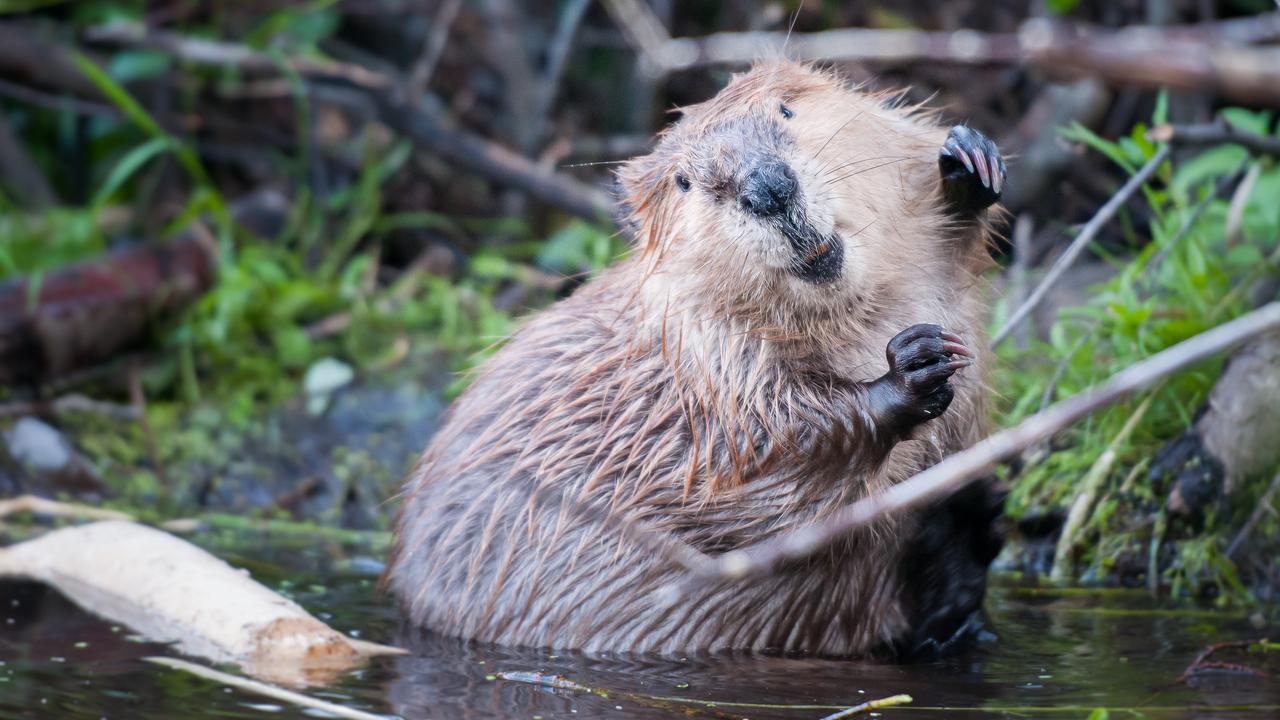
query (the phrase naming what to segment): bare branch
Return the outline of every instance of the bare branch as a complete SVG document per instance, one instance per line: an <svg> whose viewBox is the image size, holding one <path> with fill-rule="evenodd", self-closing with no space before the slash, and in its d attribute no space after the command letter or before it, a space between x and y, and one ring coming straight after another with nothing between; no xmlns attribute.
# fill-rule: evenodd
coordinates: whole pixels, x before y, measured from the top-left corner
<svg viewBox="0 0 1280 720"><path fill-rule="evenodd" d="M1265 513L1276 513L1273 503L1280 490L1280 474L1277 474L1244 525L1238 532L1226 550L1227 557L1232 557L1246 540L1260 521Z"/></svg>
<svg viewBox="0 0 1280 720"><path fill-rule="evenodd" d="M462 5L462 0L445 0L436 13L431 30L427 35L421 55L413 66L408 82L408 92L415 97L424 94L435 67L446 46L449 33Z"/></svg>
<svg viewBox="0 0 1280 720"><path fill-rule="evenodd" d="M1084 249L1123 205L1150 177L1169 154L1169 146L1165 145L1103 205L1056 261L1042 280L1021 305L1013 312L1008 320L992 338L991 347L997 347L1030 314L1067 269L1072 265Z"/></svg>
<svg viewBox="0 0 1280 720"><path fill-rule="evenodd" d="M543 168L521 155L484 138L455 128L426 102L406 100L394 79L352 63L293 59L287 62L299 75L316 80L344 80L363 90L378 108L380 121L414 141L417 145L471 171L524 192L544 202L590 220L611 221L615 218L616 206L605 192L569 177ZM104 26L91 30L89 36L98 41L119 46L144 47L164 52L190 63L238 68L276 74L281 73L281 60L237 44L193 39L178 34L125 24ZM9 51L13 47L39 50L50 68L58 69L68 62L66 49L55 45L32 45L23 38L23 28L0 23L0 68L13 68L22 72L39 70L23 55ZM42 76L42 82L83 97L99 98L99 91L78 74L59 72Z"/></svg>
<svg viewBox="0 0 1280 720"><path fill-rule="evenodd" d="M1280 138L1267 136L1241 129L1224 122L1190 125L1163 124L1151 129L1147 134L1149 139L1158 142L1169 142L1184 145L1235 144L1245 147L1251 154L1268 155L1280 157Z"/></svg>
<svg viewBox="0 0 1280 720"><path fill-rule="evenodd" d="M607 6L624 34L656 73L714 64L748 64L766 57L786 57L797 60L833 60L888 63L932 62L967 65L1024 63L1054 74L1101 77L1113 82L1143 86L1213 89L1234 99L1259 102L1280 102L1280 49L1245 47L1280 37L1280 13L1199 25L1160 27L1137 26L1114 30L1031 19L1015 33L982 33L970 30L939 32L853 28L804 33L758 32L720 33L704 37L667 39L666 32L638 0L609 0Z"/></svg>
<svg viewBox="0 0 1280 720"><path fill-rule="evenodd" d="M1085 416L1159 380L1231 348L1261 332L1280 327L1280 302L1273 303L1189 339L1119 372L1104 383L1061 402L950 457L907 480L843 508L826 519L752 545L692 565L693 583L739 579L768 572L784 561L806 558L841 536L888 513L897 512L943 498L1033 444L1047 439Z"/></svg>
<svg viewBox="0 0 1280 720"><path fill-rule="evenodd" d="M546 67L534 97L529 136L534 143L541 142L547 125L551 109L559 90L566 65L579 27L592 0L570 0L562 11L547 54Z"/></svg>
<svg viewBox="0 0 1280 720"><path fill-rule="evenodd" d="M613 221L617 208L606 193L572 178L540 167L528 158L476 135L453 128L441 117L421 103L406 102L397 92L371 93L377 103L381 120L396 132L407 137L423 148L466 169L521 190L531 196L581 217L596 221Z"/></svg>
<svg viewBox="0 0 1280 720"><path fill-rule="evenodd" d="M386 88L391 84L388 78L355 64L295 57L283 58L260 52L240 44L189 37L178 33L151 29L139 24L130 22L115 22L86 29L85 36L89 41L118 46L142 47L170 54L181 60L199 65L222 67L234 67L242 70L269 73L277 73L283 64L304 77L325 77L341 79L363 88Z"/></svg>

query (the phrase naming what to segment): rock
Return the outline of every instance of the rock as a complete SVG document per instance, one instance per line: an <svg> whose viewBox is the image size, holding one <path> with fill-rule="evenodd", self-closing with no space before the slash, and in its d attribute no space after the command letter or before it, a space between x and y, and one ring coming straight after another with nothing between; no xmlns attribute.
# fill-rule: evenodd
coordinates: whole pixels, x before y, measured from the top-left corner
<svg viewBox="0 0 1280 720"><path fill-rule="evenodd" d="M21 417L10 428L2 432L6 454L20 470L19 484L27 491L43 495L53 495L59 492L67 492L77 495L108 495L108 489L92 466L57 429L34 417Z"/></svg>
<svg viewBox="0 0 1280 720"><path fill-rule="evenodd" d="M304 390L307 396L307 411L313 415L320 415L327 407L334 392L351 383L354 378L354 371L350 365L332 358L323 358L312 364L304 378Z"/></svg>

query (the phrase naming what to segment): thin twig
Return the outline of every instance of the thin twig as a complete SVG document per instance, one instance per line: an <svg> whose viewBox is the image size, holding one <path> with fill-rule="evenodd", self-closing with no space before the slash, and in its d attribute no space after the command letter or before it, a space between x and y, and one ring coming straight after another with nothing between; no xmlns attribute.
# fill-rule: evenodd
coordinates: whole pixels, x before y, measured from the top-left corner
<svg viewBox="0 0 1280 720"><path fill-rule="evenodd" d="M1147 134L1148 138L1157 142L1169 142L1182 145L1204 145L1235 144L1243 147L1253 154L1280 156L1280 138L1263 135L1235 127L1225 122L1221 121L1212 123L1185 125L1165 124L1154 127Z"/></svg>
<svg viewBox="0 0 1280 720"><path fill-rule="evenodd" d="M1070 508L1067 519L1057 543L1050 576L1052 580L1059 581L1070 576L1074 551L1080 533L1089 517L1101 488L1118 458L1119 449L1127 440L1150 407L1157 393L1158 387L1134 411L1119 431L1093 464L1080 482L1077 494Z"/></svg>
<svg viewBox="0 0 1280 720"><path fill-rule="evenodd" d="M375 714L349 708L266 683L222 672L180 659L153 656L144 658L145 661L189 673L198 677L251 693L268 697L302 707L321 711L335 717L353 720L387 720L388 716Z"/></svg>
<svg viewBox="0 0 1280 720"><path fill-rule="evenodd" d="M629 43L638 50L648 72L659 75L675 64L675 60L667 58L666 54L673 41L662 22L648 5L638 0L604 0L606 9Z"/></svg>
<svg viewBox="0 0 1280 720"><path fill-rule="evenodd" d="M1268 639L1259 639L1255 640L1231 641L1212 644L1200 653L1196 657L1180 676L1166 687L1186 683L1197 672L1204 669L1220 669L1249 674L1259 677L1267 677L1266 673L1247 666L1232 663L1210 662L1209 658L1222 650L1244 648L1254 645L1267 643Z"/></svg>
<svg viewBox="0 0 1280 720"><path fill-rule="evenodd" d="M23 512L44 516L66 518L79 518L91 520L132 520L133 518L125 513L78 504L56 501L31 495L23 495L9 500L0 500L0 517L6 517Z"/></svg>
<svg viewBox="0 0 1280 720"><path fill-rule="evenodd" d="M170 488L164 463L162 462L155 434L147 416L147 406L145 392L142 381L141 368L139 363L135 361L130 363L127 373L127 379L131 406L135 411L147 451L157 478L164 493L168 493Z"/></svg>
<svg viewBox="0 0 1280 720"><path fill-rule="evenodd" d="M1018 215L1013 227L1013 244L1014 258L1007 272L1009 291L1007 295L1011 303L1021 304L1026 295L1029 285L1029 269L1031 265L1032 245L1034 241L1034 219L1030 213L1023 213ZM1017 346L1024 349L1027 344L1027 336L1022 332L1017 339Z"/></svg>
<svg viewBox="0 0 1280 720"><path fill-rule="evenodd" d="M1164 244L1146 265L1145 271L1149 277L1154 277L1153 271L1159 268L1168 257L1191 231L1207 209L1224 191L1234 183L1239 176L1242 165L1240 169L1227 175L1222 176L1215 185L1213 191L1196 205L1191 213L1179 228L1175 235Z"/></svg>
<svg viewBox="0 0 1280 720"><path fill-rule="evenodd" d="M1225 552L1228 558L1232 557L1250 535L1265 513L1275 513L1273 503L1280 488L1280 474L1277 474L1261 498L1248 519L1235 536Z"/></svg>
<svg viewBox="0 0 1280 720"><path fill-rule="evenodd" d="M1037 412L1043 412L1050 404L1058 385L1068 370L1075 355L1084 346L1097 330L1099 323L1094 321L1082 331L1081 335L1056 366L1052 375L1042 393L1041 401Z"/></svg>
<svg viewBox="0 0 1280 720"><path fill-rule="evenodd" d="M1032 444L1048 439L1081 418L1159 380L1231 348L1261 332L1280 327L1280 302L1273 302L1246 315L1209 330L1118 372L1104 383L1061 402L950 457L907 480L847 506L827 518L758 543L689 565L696 582L739 579L768 572L784 561L806 558L841 536L884 515L938 500L988 471L993 465L1013 457Z"/></svg>
<svg viewBox="0 0 1280 720"><path fill-rule="evenodd" d="M458 128L422 97L408 98L395 79L353 63L300 59L287 61L293 71L313 81L331 79L344 80L362 90L382 122L421 147L461 167L521 191L548 204L593 221L609 221L615 218L616 206L605 192L571 177L541 168L528 158L473 133ZM282 60L238 44L193 39L173 32L113 24L96 28L88 34L95 40L125 47L141 47L164 52L188 63L219 67L231 66L263 73L280 74ZM95 88L82 89L80 82L59 75L45 80L62 83L62 88L90 97L99 97ZM16 59L5 45L10 34L19 30L0 23L0 67ZM45 53L67 54L63 48L45 49Z"/></svg>
<svg viewBox="0 0 1280 720"><path fill-rule="evenodd" d="M462 0L446 0L437 12L431 30L427 35L421 55L413 66L407 85L411 95L415 97L423 95L426 91L436 65L445 48L451 28L462 5Z"/></svg>
<svg viewBox="0 0 1280 720"><path fill-rule="evenodd" d="M1240 240L1245 212L1248 206L1248 201L1263 170L1263 163L1254 161L1236 187L1229 204L1224 231L1225 247L1229 249L1234 248Z"/></svg>
<svg viewBox="0 0 1280 720"><path fill-rule="evenodd" d="M533 109L530 120L529 136L533 142L538 143L542 140L553 103L558 93L563 75L575 36L591 0L570 0L562 11L550 46L547 51L546 67L533 101Z"/></svg>
<svg viewBox="0 0 1280 720"><path fill-rule="evenodd" d="M108 104L78 99L65 93L57 94L42 92L5 80L0 80L0 95L26 104L59 112L88 116L121 117L122 113L114 106ZM6 39L0 33L0 45Z"/></svg>
<svg viewBox="0 0 1280 720"><path fill-rule="evenodd" d="M335 61L293 57L282 59L253 49L241 44L190 37L178 33L150 28L131 22L113 22L108 24L91 27L84 32L89 41L112 45L146 48L163 52L189 63L214 67L232 67L247 71L276 73L282 63L301 76L338 78L357 86L369 89L384 89L391 84L388 78L358 65Z"/></svg>
<svg viewBox="0 0 1280 720"><path fill-rule="evenodd" d="M454 127L451 122L422 103L406 100L401 93L389 92L369 93L377 105L379 116L388 127L411 140L420 147L460 166L508 186L516 188L537 199L576 215L595 221L608 221L614 219L617 208L609 196L599 189L568 176L542 168L522 155L479 136Z"/></svg>
<svg viewBox="0 0 1280 720"><path fill-rule="evenodd" d="M1124 185L1086 224L1077 236L1057 260L1029 296L1013 313L1005 324L993 337L990 344L994 349L1031 313L1062 275L1075 261L1085 248L1124 204L1150 177L1169 155L1170 146L1165 145L1134 175Z"/></svg>
<svg viewBox="0 0 1280 720"><path fill-rule="evenodd" d="M49 401L14 402L0 405L0 417L10 417L26 415L52 416L67 413L81 413L97 415L118 420L137 421L142 417L138 407L94 400L79 394L71 394Z"/></svg>
<svg viewBox="0 0 1280 720"><path fill-rule="evenodd" d="M899 694L879 699L871 700L826 716L820 720L841 720L882 709L912 703L913 697L907 694Z"/></svg>

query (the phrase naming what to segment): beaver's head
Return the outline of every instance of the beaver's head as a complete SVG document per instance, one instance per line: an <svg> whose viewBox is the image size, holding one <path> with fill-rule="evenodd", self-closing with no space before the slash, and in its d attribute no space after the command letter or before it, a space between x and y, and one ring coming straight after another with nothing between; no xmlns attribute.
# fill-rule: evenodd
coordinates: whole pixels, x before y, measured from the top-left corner
<svg viewBox="0 0 1280 720"><path fill-rule="evenodd" d="M642 253L654 259L654 267L723 287L741 282L738 289L764 298L827 298L855 293L878 272L894 233L914 195L901 189L916 183L925 188L932 176L911 177L917 166L929 169L936 158L935 139L920 137L928 128L881 96L872 96L852 88L830 73L793 63L765 63L737 77L712 100L683 110L683 117L663 134L652 154L632 161L619 173Z"/></svg>

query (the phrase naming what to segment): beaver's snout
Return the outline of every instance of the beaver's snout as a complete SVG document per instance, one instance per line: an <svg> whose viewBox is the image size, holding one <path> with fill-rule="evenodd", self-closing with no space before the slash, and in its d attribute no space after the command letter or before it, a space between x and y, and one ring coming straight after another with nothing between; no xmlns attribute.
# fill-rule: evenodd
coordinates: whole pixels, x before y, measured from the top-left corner
<svg viewBox="0 0 1280 720"><path fill-rule="evenodd" d="M775 159L769 159L757 163L748 173L742 185L738 200L741 207L748 212L759 217L766 218L779 216L787 210L795 197L799 186L795 174L786 163Z"/></svg>

